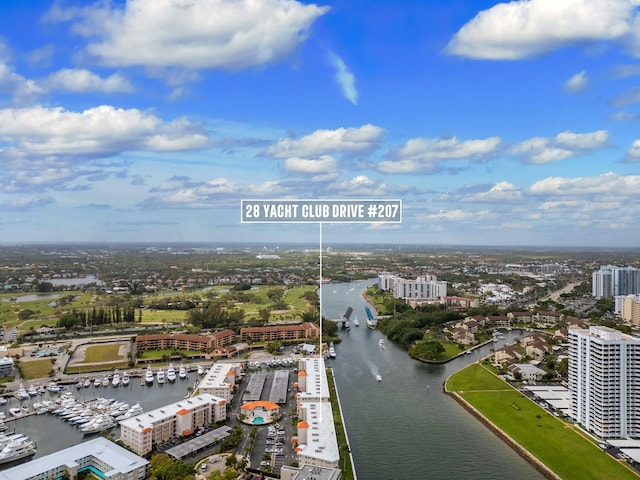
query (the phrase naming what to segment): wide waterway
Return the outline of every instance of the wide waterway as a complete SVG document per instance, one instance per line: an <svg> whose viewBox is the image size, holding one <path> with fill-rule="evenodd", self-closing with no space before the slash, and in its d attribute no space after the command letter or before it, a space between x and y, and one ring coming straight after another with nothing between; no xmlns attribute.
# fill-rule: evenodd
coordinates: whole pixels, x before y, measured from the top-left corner
<svg viewBox="0 0 640 480"><path fill-rule="evenodd" d="M341 343L336 345L337 357L326 362L333 368L357 476L361 480L386 480L400 478L499 480L516 479L538 480L545 479L541 474L451 398L443 393L443 383L448 376L469 364L489 354L491 348L513 340L518 333L508 331L505 340L479 349L475 353L462 356L444 365L425 364L411 359L405 351L392 343L379 331L366 328L364 307L366 303L361 294L373 281L323 285L323 315L328 318L338 319L350 305L353 309L350 331L340 330ZM361 326L353 327L353 321L357 317ZM382 337L386 341L383 349L378 343ZM382 382L376 382L375 374L382 375Z"/></svg>

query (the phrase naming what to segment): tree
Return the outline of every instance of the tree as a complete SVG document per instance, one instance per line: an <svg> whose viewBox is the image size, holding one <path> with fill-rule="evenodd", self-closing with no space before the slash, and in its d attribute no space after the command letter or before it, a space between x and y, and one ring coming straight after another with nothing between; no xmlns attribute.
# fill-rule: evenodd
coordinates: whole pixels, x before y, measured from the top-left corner
<svg viewBox="0 0 640 480"><path fill-rule="evenodd" d="M195 472L194 467L180 460L174 460L166 454L155 454L150 461L150 480L191 480Z"/></svg>
<svg viewBox="0 0 640 480"><path fill-rule="evenodd" d="M441 353L445 352L445 348L443 346L439 341L435 340L426 341L417 343L410 353L413 358L420 358L426 360L435 360Z"/></svg>

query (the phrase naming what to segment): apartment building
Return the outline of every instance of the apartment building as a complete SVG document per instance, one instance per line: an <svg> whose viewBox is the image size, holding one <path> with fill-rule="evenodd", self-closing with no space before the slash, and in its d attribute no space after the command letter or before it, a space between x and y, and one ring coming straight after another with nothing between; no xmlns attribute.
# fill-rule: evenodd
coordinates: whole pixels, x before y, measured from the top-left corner
<svg viewBox="0 0 640 480"><path fill-rule="evenodd" d="M640 293L640 269L632 267L620 267L609 265L599 267L600 269L592 273L592 295L597 298L609 297L613 297L617 295L624 295Z"/></svg>
<svg viewBox="0 0 640 480"><path fill-rule="evenodd" d="M200 428L217 422L226 420L226 400L207 393L202 393L197 396L191 397L139 415L120 422L121 432L120 440L137 455L145 455L151 452L158 446L178 437L183 437L191 435Z"/></svg>
<svg viewBox="0 0 640 480"><path fill-rule="evenodd" d="M311 357L298 360L297 405L297 415L300 420L297 426L296 451L298 463L301 467L307 465L335 469L339 466L340 453L338 448L332 410L329 398L329 392L324 360L320 357Z"/></svg>
<svg viewBox="0 0 640 480"><path fill-rule="evenodd" d="M236 385L240 378L242 371L242 365L239 363L214 363L199 383L198 390L201 393L209 394L219 398L223 399L227 402L231 402Z"/></svg>
<svg viewBox="0 0 640 480"><path fill-rule="evenodd" d="M235 343L236 335L233 330L224 330L208 335L184 334L160 334L140 335L136 337L136 347L138 351L151 350L161 350L165 349L194 351L199 352L206 352L218 348L222 348Z"/></svg>
<svg viewBox="0 0 640 480"><path fill-rule="evenodd" d="M319 334L319 326L309 322L298 324L291 324L270 326L258 327L244 327L240 329L241 342L254 341L266 342L279 340L290 341L300 341L318 338Z"/></svg>
<svg viewBox="0 0 640 480"><path fill-rule="evenodd" d="M394 298L403 299L409 301L412 299L431 299L447 297L447 282L442 281L438 281L435 275L425 275L419 276L414 280L405 279L395 275L387 274L380 274L378 277L378 288L382 290L392 291Z"/></svg>
<svg viewBox="0 0 640 480"><path fill-rule="evenodd" d="M640 436L640 339L610 328L601 326L592 326L588 329L569 329L569 390L571 395L572 413L575 421L600 438L623 438Z"/></svg>

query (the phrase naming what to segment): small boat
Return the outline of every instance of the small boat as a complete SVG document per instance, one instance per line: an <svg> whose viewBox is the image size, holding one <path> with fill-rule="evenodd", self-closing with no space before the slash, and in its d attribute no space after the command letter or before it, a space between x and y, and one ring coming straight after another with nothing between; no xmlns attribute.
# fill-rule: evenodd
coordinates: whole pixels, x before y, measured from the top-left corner
<svg viewBox="0 0 640 480"><path fill-rule="evenodd" d="M330 358L336 358L336 353L335 348L333 342L330 342L329 347L328 353Z"/></svg>
<svg viewBox="0 0 640 480"><path fill-rule="evenodd" d="M85 377L82 383L83 387L86 388L90 387L91 383L89 378L87 377Z"/></svg>
<svg viewBox="0 0 640 480"><path fill-rule="evenodd" d="M120 384L120 375L117 369L115 369L114 372L111 382L112 386L114 387L118 387Z"/></svg>
<svg viewBox="0 0 640 480"><path fill-rule="evenodd" d="M110 381L109 376L107 375L101 379L101 386L105 387L109 385Z"/></svg>
<svg viewBox="0 0 640 480"><path fill-rule="evenodd" d="M128 371L125 371L123 374L121 381L122 386L128 386L130 382L130 377Z"/></svg>
<svg viewBox="0 0 640 480"><path fill-rule="evenodd" d="M179 368L179 370L178 377L182 380L186 379L188 375L187 376L187 371L185 365L183 364L181 364Z"/></svg>
<svg viewBox="0 0 640 480"><path fill-rule="evenodd" d="M96 377L94 380L93 384L96 388L101 386L101 379L100 377Z"/></svg>
<svg viewBox="0 0 640 480"><path fill-rule="evenodd" d="M165 374L164 370L160 369L157 373L156 375L156 379L159 385L160 384L164 384L165 382Z"/></svg>
<svg viewBox="0 0 640 480"><path fill-rule="evenodd" d="M18 389L15 393L16 398L20 400L25 400L30 397L27 391L27 390L23 384L20 384Z"/></svg>
<svg viewBox="0 0 640 480"><path fill-rule="evenodd" d="M21 408L19 407L11 407L10 409L9 407L9 412L13 417L17 417L21 415L22 415L23 412Z"/></svg>
<svg viewBox="0 0 640 480"><path fill-rule="evenodd" d="M175 381L177 377L175 369L172 363L171 362L168 366L166 376L167 381L171 383L175 382Z"/></svg>
<svg viewBox="0 0 640 480"><path fill-rule="evenodd" d="M203 375L204 373L204 369L202 365L198 365L197 372L198 375Z"/></svg>
<svg viewBox="0 0 640 480"><path fill-rule="evenodd" d="M148 366L146 370L144 378L146 384L151 385L154 383L154 377L153 372L150 366Z"/></svg>
<svg viewBox="0 0 640 480"><path fill-rule="evenodd" d="M7 399L3 396L0 396L0 405L5 405L7 403Z"/></svg>
<svg viewBox="0 0 640 480"><path fill-rule="evenodd" d="M382 382L382 376L380 374L376 374L376 378L377 382Z"/></svg>
<svg viewBox="0 0 640 480"><path fill-rule="evenodd" d="M30 397L34 397L38 395L38 392L36 386L32 384L32 385L29 386L28 390L28 394Z"/></svg>
<svg viewBox="0 0 640 480"><path fill-rule="evenodd" d="M379 345L381 348L385 348L385 343L384 339L379 339Z"/></svg>
<svg viewBox="0 0 640 480"><path fill-rule="evenodd" d="M359 327L360 325L359 321L356 317L353 322L353 323L355 327Z"/></svg>

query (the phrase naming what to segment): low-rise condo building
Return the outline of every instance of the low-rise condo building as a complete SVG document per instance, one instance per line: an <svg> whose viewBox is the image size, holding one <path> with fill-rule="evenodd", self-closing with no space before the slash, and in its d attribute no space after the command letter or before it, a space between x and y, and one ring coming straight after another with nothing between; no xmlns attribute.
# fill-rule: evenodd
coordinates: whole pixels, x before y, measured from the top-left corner
<svg viewBox="0 0 640 480"><path fill-rule="evenodd" d="M103 437L98 437L67 448L13 467L0 472L0 480L35 480L69 478L77 478L80 473L87 472L106 480L142 480L147 478L147 468L150 462Z"/></svg>
<svg viewBox="0 0 640 480"><path fill-rule="evenodd" d="M199 383L198 388L198 392L209 394L223 399L230 403L237 383L240 379L242 371L242 365L239 363L214 363Z"/></svg>
<svg viewBox="0 0 640 480"><path fill-rule="evenodd" d="M138 455L145 455L151 452L159 445L166 443L174 438L188 436L194 433L198 429L226 419L226 408L227 400L206 393L202 393L197 396L187 398L160 408L130 418L120 422L121 432L120 440L129 448Z"/></svg>

